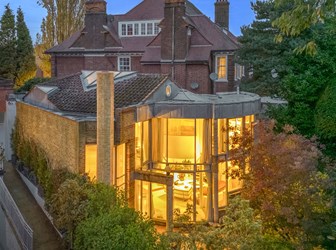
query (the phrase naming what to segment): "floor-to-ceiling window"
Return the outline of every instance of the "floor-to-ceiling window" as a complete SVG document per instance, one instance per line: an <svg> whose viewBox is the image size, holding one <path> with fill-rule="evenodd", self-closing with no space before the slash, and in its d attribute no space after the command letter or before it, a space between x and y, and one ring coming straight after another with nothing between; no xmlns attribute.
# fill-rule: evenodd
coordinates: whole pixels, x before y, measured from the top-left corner
<svg viewBox="0 0 336 250"><path fill-rule="evenodd" d="M149 121L136 123L135 127L136 169L147 170L167 174L173 177L173 209L183 214L186 210L188 205L192 207L191 219L195 221L205 220L211 216L213 195L212 151L214 135L212 133L213 119L189 119L155 118ZM218 207L227 206L229 193L239 191L242 187L242 181L232 174L237 168L230 157L230 152L235 146L235 137L243 135L243 130L252 131L254 116L246 116L248 117L236 118L218 119L218 154L223 156L218 165L218 187ZM166 185L136 180L135 200L136 208L154 219L165 220L167 215L167 200Z"/></svg>
<svg viewBox="0 0 336 250"><path fill-rule="evenodd" d="M174 210L184 214L189 204L193 209L190 215L192 220L199 220L206 219L209 209L209 202L208 196L211 195L208 186L208 182L211 177L210 158L211 160L211 120L201 119L176 119L156 118L151 121L151 129L144 129L146 123L136 124L136 144L140 146L140 141L147 141L143 138L150 136L146 131L152 131L151 139L152 155L152 171L170 172L174 179L173 190L173 200ZM151 217L158 219L166 217L166 189L165 185L152 183L151 190ZM148 169L148 164L140 159L143 154L141 150L136 149L137 163L143 162L139 168ZM145 145L145 151L150 145ZM138 183L138 189L140 184Z"/></svg>

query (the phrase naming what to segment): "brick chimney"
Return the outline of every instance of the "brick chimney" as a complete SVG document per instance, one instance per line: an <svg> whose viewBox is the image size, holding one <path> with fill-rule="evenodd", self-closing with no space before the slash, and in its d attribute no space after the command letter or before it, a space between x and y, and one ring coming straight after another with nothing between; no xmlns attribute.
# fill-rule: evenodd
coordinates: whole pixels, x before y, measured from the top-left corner
<svg viewBox="0 0 336 250"><path fill-rule="evenodd" d="M165 0L164 13L164 19L161 25L161 60L168 62L168 61L173 62L177 60L185 60L188 50L188 25L185 20L186 8L186 4L185 0Z"/></svg>
<svg viewBox="0 0 336 250"><path fill-rule="evenodd" d="M215 23L218 25L222 28L229 30L229 4L230 6L229 0L216 0L215 5Z"/></svg>
<svg viewBox="0 0 336 250"><path fill-rule="evenodd" d="M102 0L89 0L85 2L85 11L87 14L90 13L105 13L106 15L106 1Z"/></svg>
<svg viewBox="0 0 336 250"><path fill-rule="evenodd" d="M106 47L106 37L105 33L107 33L103 26L106 26L107 24L106 1L102 0L90 0L85 2L85 21L84 19L85 27L82 32L81 36L73 45L73 47L82 47L88 49L101 49Z"/></svg>
<svg viewBox="0 0 336 250"><path fill-rule="evenodd" d="M112 166L113 157L114 137L114 74L110 72L97 72L97 179L99 182L103 182L107 184L111 184Z"/></svg>

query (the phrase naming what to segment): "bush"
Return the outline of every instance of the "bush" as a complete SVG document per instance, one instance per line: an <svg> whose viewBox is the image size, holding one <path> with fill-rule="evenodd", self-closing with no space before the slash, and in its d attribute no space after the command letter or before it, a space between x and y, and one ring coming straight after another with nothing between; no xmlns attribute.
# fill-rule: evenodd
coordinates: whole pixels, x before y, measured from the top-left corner
<svg viewBox="0 0 336 250"><path fill-rule="evenodd" d="M16 90L16 93L23 92L27 92L31 90L35 85L43 83L50 80L50 78L40 78L36 77L36 78L31 79L25 82L21 87Z"/></svg>

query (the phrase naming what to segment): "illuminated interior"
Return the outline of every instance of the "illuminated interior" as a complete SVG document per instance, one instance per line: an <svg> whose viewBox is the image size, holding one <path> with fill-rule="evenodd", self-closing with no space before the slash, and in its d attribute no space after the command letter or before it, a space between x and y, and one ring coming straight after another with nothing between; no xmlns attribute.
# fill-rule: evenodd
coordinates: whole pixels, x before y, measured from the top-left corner
<svg viewBox="0 0 336 250"><path fill-rule="evenodd" d="M212 192L213 175L211 163L212 142L213 138L212 133L212 127L213 121L209 119L180 119L154 118L149 121L136 123L135 128L135 169L146 171L157 172L173 176L173 210L182 213L186 212L187 204L192 205L193 210L191 216L193 221L207 220L213 206ZM135 180L135 208L150 218L158 220L166 220L167 214L167 200L167 186L159 183L152 183L148 181ZM225 154L231 149L232 137L237 134L241 134L244 128L251 130L254 116L242 117L244 118L218 119L218 154ZM218 195L218 207L223 207L227 205L228 195L242 188L242 182L238 178L234 178L230 175L230 171L235 168L230 161L226 161L218 163L218 179L217 183Z"/></svg>
<svg viewBox="0 0 336 250"><path fill-rule="evenodd" d="M90 180L95 180L97 176L97 145L95 144L87 144L85 147L85 173L89 176Z"/></svg>

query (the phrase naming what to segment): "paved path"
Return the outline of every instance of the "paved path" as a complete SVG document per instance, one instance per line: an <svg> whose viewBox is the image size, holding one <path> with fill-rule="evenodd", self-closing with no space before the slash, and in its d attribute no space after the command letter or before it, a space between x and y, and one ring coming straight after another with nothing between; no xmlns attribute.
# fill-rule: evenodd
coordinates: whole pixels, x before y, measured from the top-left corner
<svg viewBox="0 0 336 250"><path fill-rule="evenodd" d="M48 219L33 197L28 189L21 179L19 175L11 164L5 161L5 166L4 182L6 185L17 205L26 221L32 229L34 233L33 240L33 246L34 250L54 250L63 249L59 235L58 235Z"/></svg>

